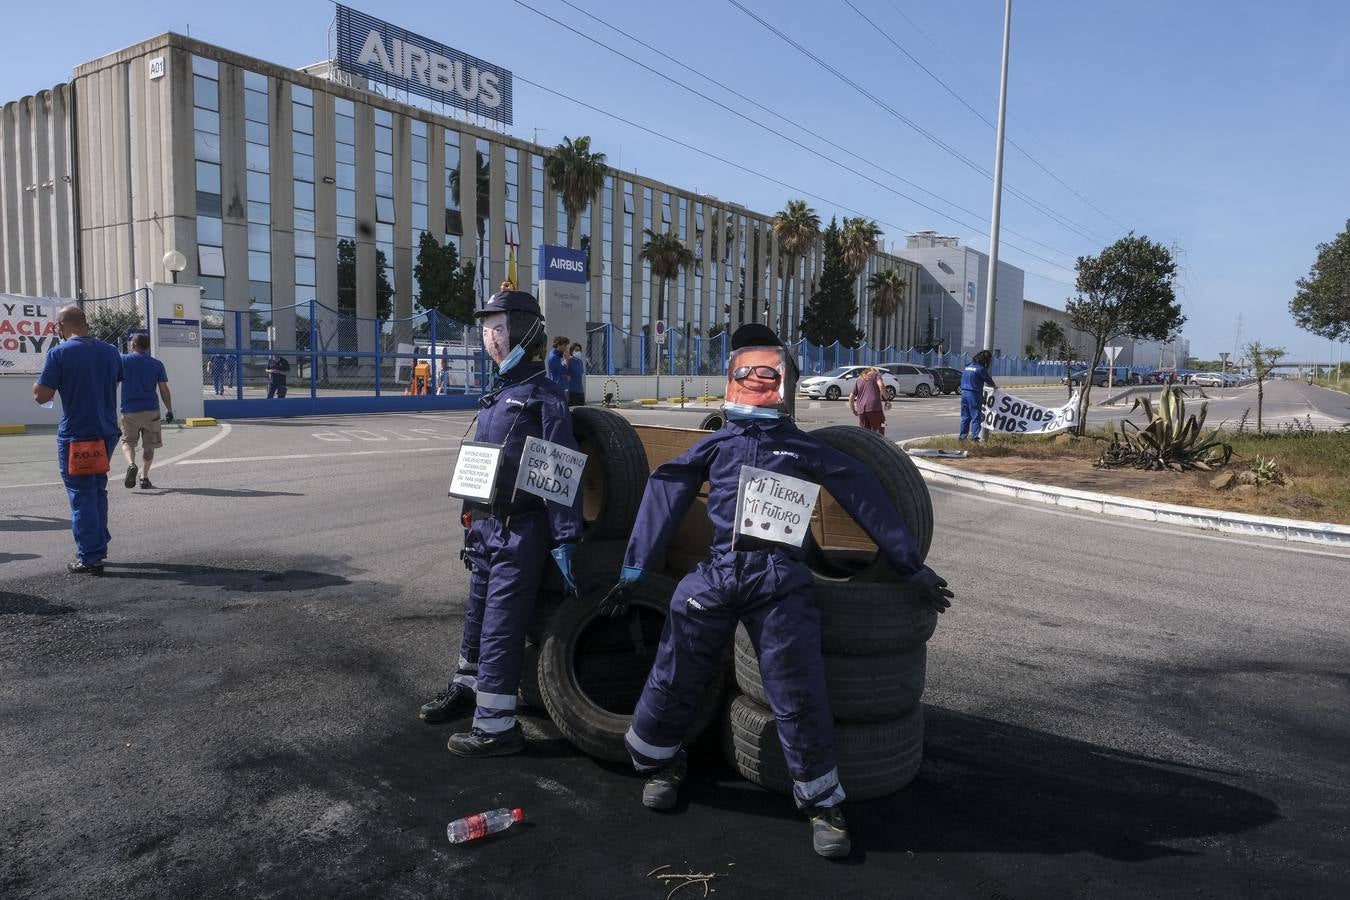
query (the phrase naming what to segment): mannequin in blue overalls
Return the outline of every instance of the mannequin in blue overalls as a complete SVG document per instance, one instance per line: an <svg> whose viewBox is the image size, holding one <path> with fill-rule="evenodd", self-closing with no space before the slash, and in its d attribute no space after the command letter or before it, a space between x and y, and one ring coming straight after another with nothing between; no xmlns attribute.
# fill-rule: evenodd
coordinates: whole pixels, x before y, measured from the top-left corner
<svg viewBox="0 0 1350 900"><path fill-rule="evenodd" d="M738 621L745 624L758 654L763 680L794 785L795 801L811 818L814 850L827 858L848 855L851 846L839 804L845 796L838 779L822 657L819 614L813 603L813 576L802 562L802 548L737 533L738 503L743 465L816 483L825 489L861 524L900 574L939 612L949 606L946 583L923 564L911 534L867 468L802 431L783 413L795 389L795 367L773 332L761 324L743 325L732 337L726 424L681 456L657 468L650 477L627 550L622 579L601 603L612 614L623 613L628 591L664 549L705 480L709 483L708 514L714 533L711 559L701 563L681 581L672 600L657 657L636 709L625 743L639 772L652 774L644 786L643 805L660 810L673 806L687 766L683 738Z"/></svg>
<svg viewBox="0 0 1350 900"><path fill-rule="evenodd" d="M487 503L469 501L464 504L465 546L461 555L472 572L457 670L447 688L420 709L420 718L429 723L444 722L474 707L473 728L450 737L447 748L461 756L501 756L525 749L525 738L514 716L527 628L551 548L569 590L576 591L570 564L581 526L578 504L566 507L523 492L512 495L526 438L535 437L572 449L576 446L564 392L546 378L543 362L544 324L539 306L530 294L504 287L474 315L482 321L484 348L498 366L497 378L481 401L474 440L503 447L493 500Z"/></svg>

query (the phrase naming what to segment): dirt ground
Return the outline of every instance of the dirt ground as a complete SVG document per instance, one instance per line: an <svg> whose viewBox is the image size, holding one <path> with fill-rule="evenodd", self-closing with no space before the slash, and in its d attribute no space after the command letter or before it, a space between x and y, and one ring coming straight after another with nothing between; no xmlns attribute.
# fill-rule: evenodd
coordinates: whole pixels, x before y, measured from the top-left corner
<svg viewBox="0 0 1350 900"><path fill-rule="evenodd" d="M1005 456L939 460L941 464L1025 481L1176 504L1262 515L1350 524L1350 519L1331 505L1300 489L1297 479L1291 486L1240 486L1219 491L1209 486L1215 472L1152 472L1133 469L1095 469L1090 459L1069 457L1049 458L1029 458Z"/></svg>

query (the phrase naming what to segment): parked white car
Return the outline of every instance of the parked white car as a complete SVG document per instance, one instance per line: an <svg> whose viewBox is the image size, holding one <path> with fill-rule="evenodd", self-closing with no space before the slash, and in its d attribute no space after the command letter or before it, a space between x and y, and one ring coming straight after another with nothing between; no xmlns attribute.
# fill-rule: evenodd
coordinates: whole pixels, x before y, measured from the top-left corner
<svg viewBox="0 0 1350 900"><path fill-rule="evenodd" d="M939 392L932 372L917 365L902 363L889 363L877 365L881 370L896 377L898 384L897 390L902 393L918 397L929 397Z"/></svg>
<svg viewBox="0 0 1350 900"><path fill-rule="evenodd" d="M798 390L800 394L812 398L824 398L830 400L837 400L850 394L858 377L871 366L844 366L829 371L821 375L807 377L799 381ZM884 371L881 376L884 393L887 399L893 399L901 390L901 382L893 375Z"/></svg>
<svg viewBox="0 0 1350 900"><path fill-rule="evenodd" d="M1226 387L1229 383L1223 374L1218 372L1200 372L1190 376L1189 383L1197 386L1216 387Z"/></svg>

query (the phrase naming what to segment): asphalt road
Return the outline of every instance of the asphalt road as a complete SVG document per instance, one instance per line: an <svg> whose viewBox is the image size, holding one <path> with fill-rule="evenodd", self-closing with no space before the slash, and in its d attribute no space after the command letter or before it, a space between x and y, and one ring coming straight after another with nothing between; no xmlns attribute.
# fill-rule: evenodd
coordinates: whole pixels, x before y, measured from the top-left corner
<svg viewBox="0 0 1350 900"><path fill-rule="evenodd" d="M925 763L916 781L900 795L848 807L857 849L843 865L817 859L789 802L738 780L711 746L699 746L685 802L670 815L640 808L640 782L624 769L581 757L537 714L526 719L532 745L523 757L464 762L443 750L448 730L419 724L415 706L444 680L459 632L465 583L452 507L442 493L466 414L233 422L231 429L172 432L154 492L113 488L108 577L79 580L60 571L73 552L49 435L0 439L0 896L11 897L231 896L664 897L671 890L648 872L712 872L721 896L951 896L956 897L1341 896L1350 873L1350 679L1345 591L1350 555L1141 525L935 489L936 535L930 561L958 593L930 646ZM529 823L480 844L449 846L443 828L452 817L507 804L524 806ZM947 399L899 404L890 421L896 438L949 419ZM632 416L688 423L692 413L643 411ZM803 409L807 426L845 411Z"/></svg>

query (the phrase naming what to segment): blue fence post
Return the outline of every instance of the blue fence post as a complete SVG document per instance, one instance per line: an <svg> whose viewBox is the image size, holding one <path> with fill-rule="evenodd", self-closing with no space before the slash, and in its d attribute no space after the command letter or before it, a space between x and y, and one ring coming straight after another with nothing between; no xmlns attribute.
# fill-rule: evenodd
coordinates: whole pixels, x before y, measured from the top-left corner
<svg viewBox="0 0 1350 900"><path fill-rule="evenodd" d="M235 383L237 400L243 400L243 380L242 376L243 364L243 341L242 316L239 311L234 311L235 321L235 346L236 350L235 357ZM249 348L251 351L251 339Z"/></svg>
<svg viewBox="0 0 1350 900"><path fill-rule="evenodd" d="M432 362L432 382L431 389L433 394L439 394L438 381L441 373L437 373L437 317L435 309L427 311ZM443 370L444 361L440 360Z"/></svg>
<svg viewBox="0 0 1350 900"><path fill-rule="evenodd" d="M605 323L605 361L606 375L611 376L615 374L613 347L613 333L614 327L612 322L610 323Z"/></svg>
<svg viewBox="0 0 1350 900"><path fill-rule="evenodd" d="M312 298L308 301L309 313L310 388L311 399L317 399L318 365L319 359L317 343L316 300Z"/></svg>
<svg viewBox="0 0 1350 900"><path fill-rule="evenodd" d="M377 398L381 395L382 346L381 320L376 319L372 321L374 336L374 393Z"/></svg>

